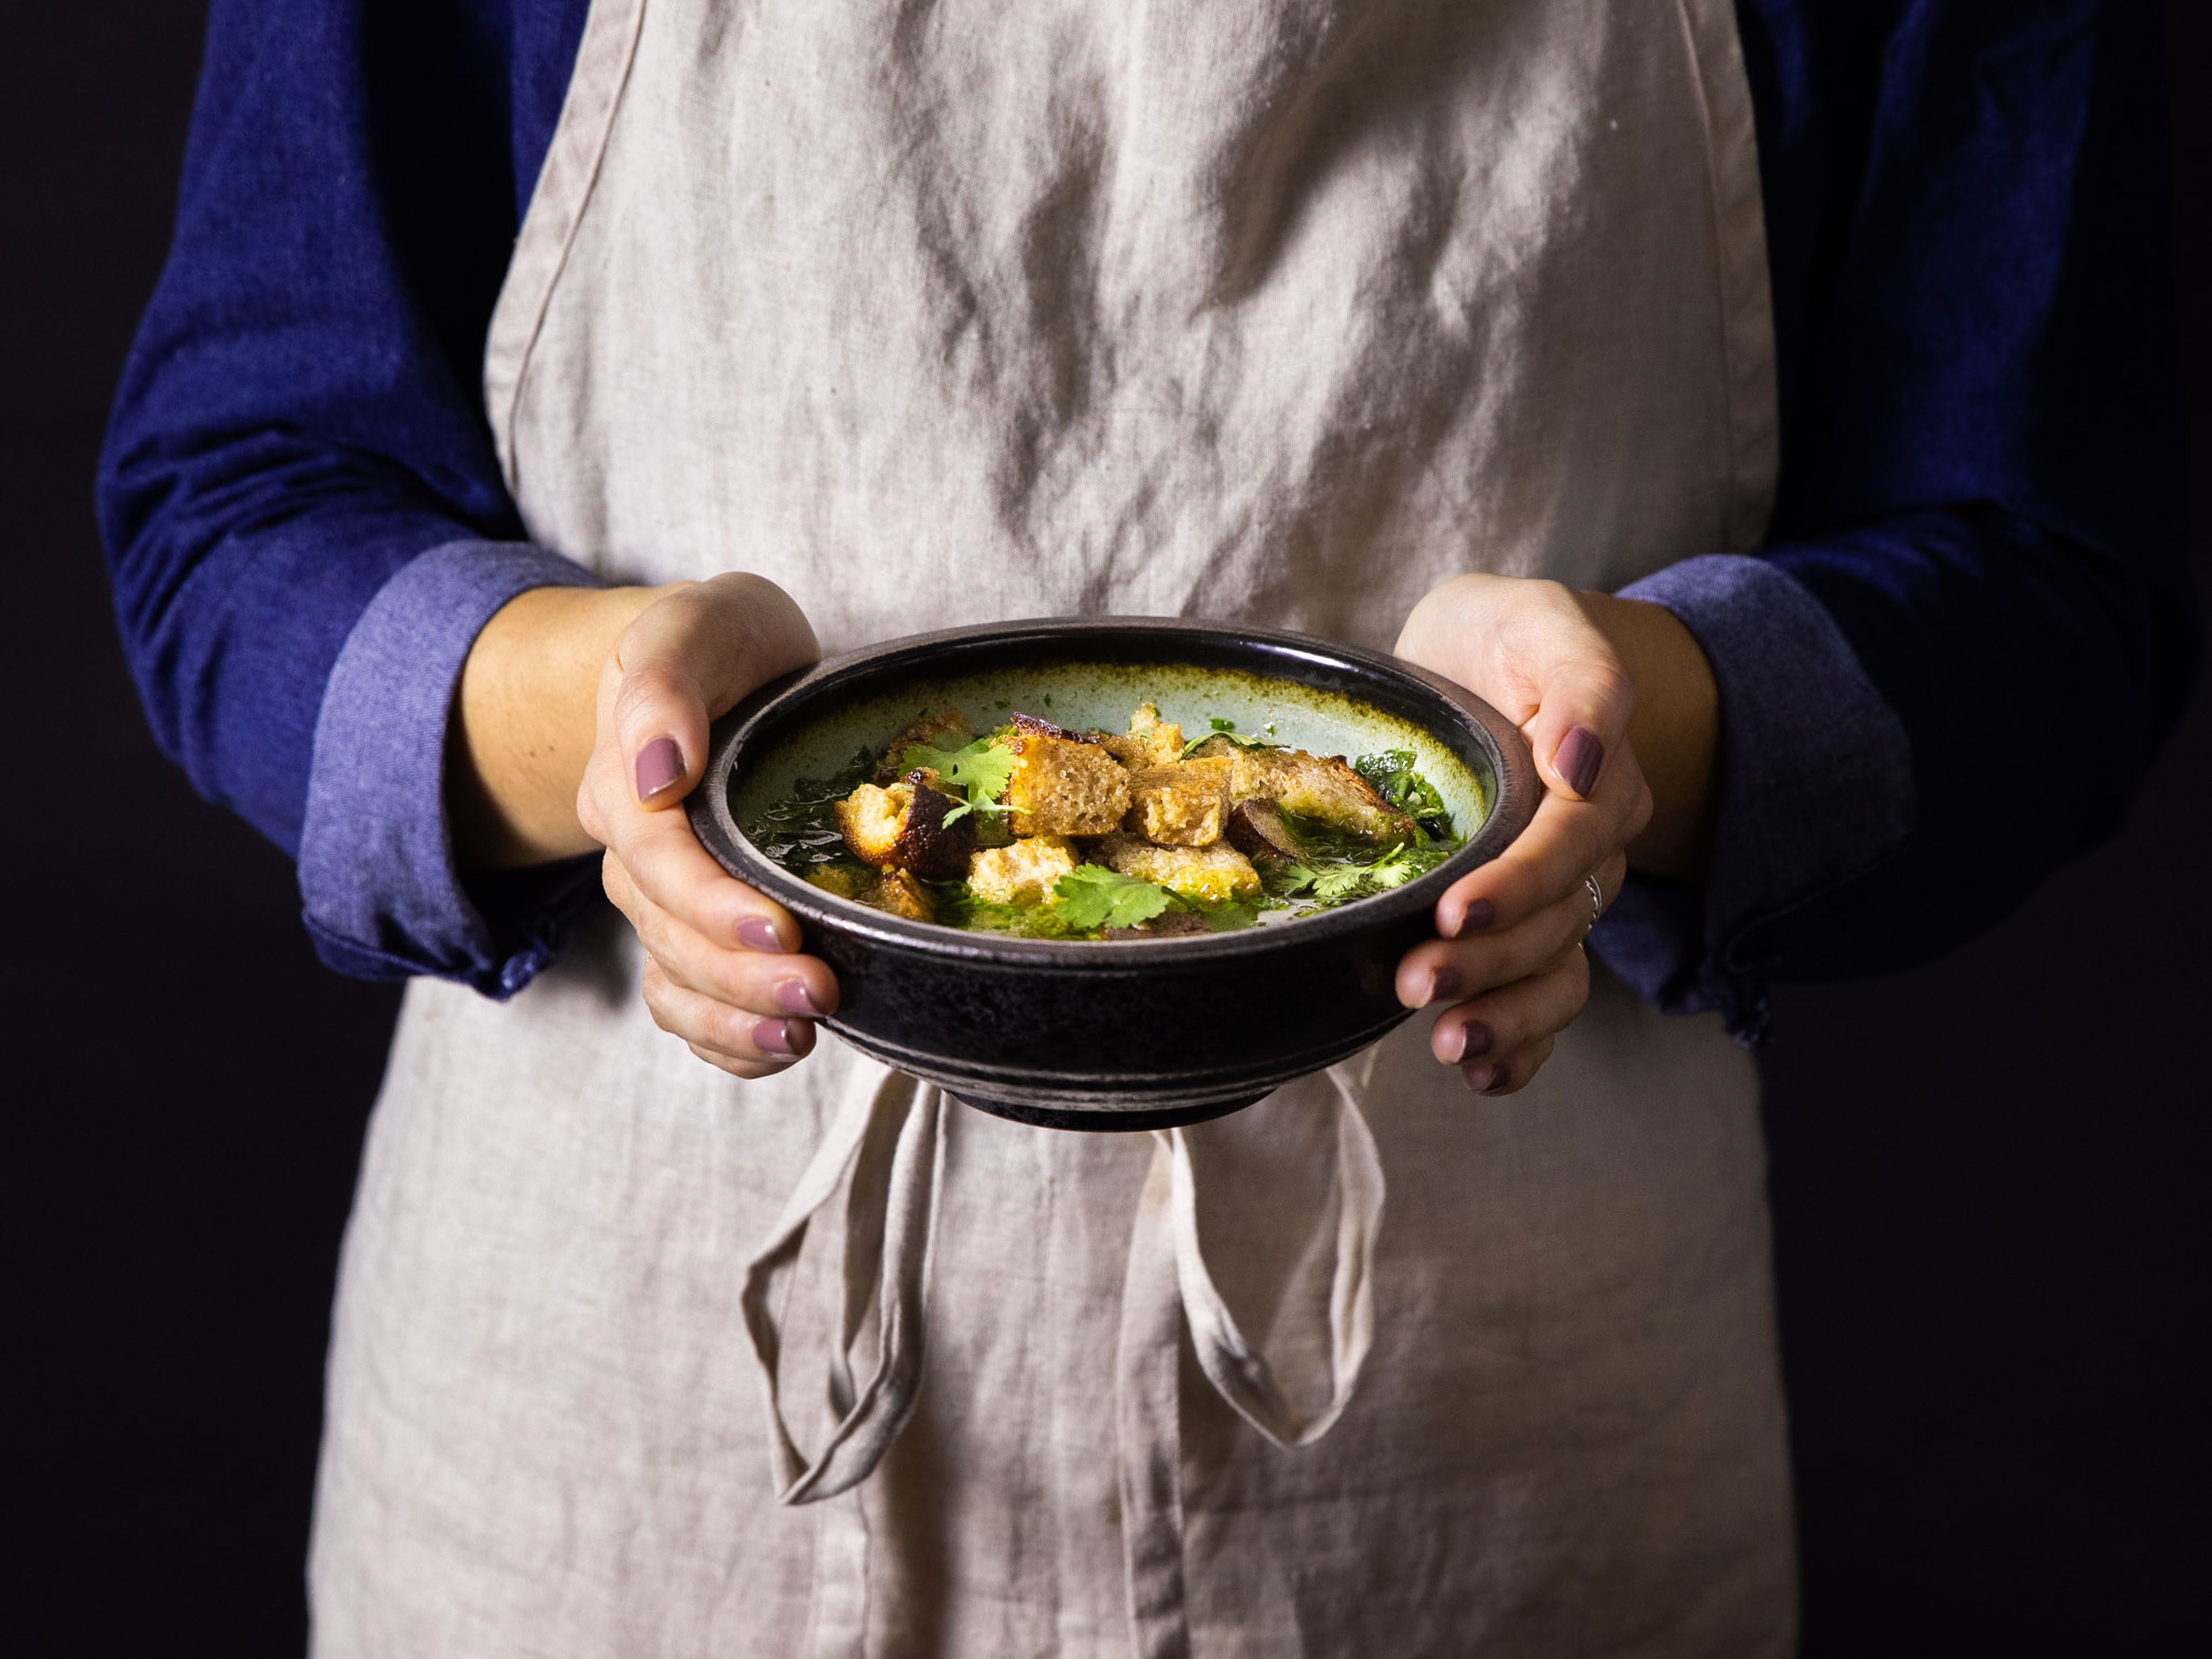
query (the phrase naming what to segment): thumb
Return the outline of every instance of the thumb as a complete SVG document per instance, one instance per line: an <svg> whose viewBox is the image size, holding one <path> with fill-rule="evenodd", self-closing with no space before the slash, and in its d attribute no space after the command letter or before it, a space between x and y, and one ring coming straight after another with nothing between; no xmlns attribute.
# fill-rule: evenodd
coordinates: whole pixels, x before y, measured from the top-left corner
<svg viewBox="0 0 2212 1659"><path fill-rule="evenodd" d="M1622 750L1637 702L1637 688L1611 642L1572 591L1548 581L1532 581L1514 592L1493 637L1499 678L1513 689L1513 708L1547 787L1582 802L1594 795L1609 758Z"/></svg>
<svg viewBox="0 0 2212 1659"><path fill-rule="evenodd" d="M686 797L702 775L710 721L765 682L814 660L819 653L813 632L794 603L776 585L750 574L735 573L680 588L641 612L623 635L601 674L599 719L602 734L614 736L634 797L647 811L670 807Z"/></svg>
<svg viewBox="0 0 2212 1659"><path fill-rule="evenodd" d="M1635 705L1635 685L1609 640L1572 601L1528 615L1524 626L1510 629L1515 672L1535 709L1521 725L1548 787L1578 800L1589 800L1595 793L1608 757L1620 751Z"/></svg>

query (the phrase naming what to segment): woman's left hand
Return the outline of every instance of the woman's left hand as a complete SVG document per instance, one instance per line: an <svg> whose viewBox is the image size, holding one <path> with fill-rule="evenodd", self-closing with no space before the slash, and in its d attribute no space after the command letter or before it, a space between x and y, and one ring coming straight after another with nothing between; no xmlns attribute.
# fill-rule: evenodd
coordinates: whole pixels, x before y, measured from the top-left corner
<svg viewBox="0 0 2212 1659"><path fill-rule="evenodd" d="M1627 847L1652 817L1652 795L1627 737L1637 689L1620 655L1572 591L1553 581L1471 574L1442 585L1414 607L1396 644L1397 654L1471 689L1516 722L1529 742L1547 790L1529 827L1498 858L1458 881L1440 897L1434 915L1439 937L1409 951L1397 969L1396 994L1408 1007L1442 1006L1431 1034L1437 1060L1457 1065L1472 1091L1501 1096L1524 1087L1552 1053L1555 1036L1579 1014L1589 994L1589 967L1582 943L1602 907L1618 894L1627 871Z"/></svg>

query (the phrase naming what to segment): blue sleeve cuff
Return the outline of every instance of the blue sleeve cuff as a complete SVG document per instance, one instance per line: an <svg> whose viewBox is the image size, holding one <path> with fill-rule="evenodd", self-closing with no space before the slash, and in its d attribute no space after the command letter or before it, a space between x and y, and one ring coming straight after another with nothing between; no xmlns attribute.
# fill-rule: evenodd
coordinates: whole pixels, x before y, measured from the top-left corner
<svg viewBox="0 0 2212 1659"><path fill-rule="evenodd" d="M589 859L465 883L454 863L445 796L445 755L453 701L465 658L489 618L517 594L533 587L597 586L599 579L574 562L532 545L466 540L444 544L411 560L382 586L349 634L326 686L318 717L298 866L306 924L323 961L342 973L374 979L425 975L459 981L497 999L514 995L555 957L570 921L597 889Z"/></svg>
<svg viewBox="0 0 2212 1659"><path fill-rule="evenodd" d="M1796 578L1758 556L1713 556L1682 561L1623 590L1621 597L1659 604L1683 622L1710 659L1718 689L1721 726L1711 873L1702 889L1634 876L1592 937L1608 966L1656 1006L1672 1013L1719 1010L1739 1038L1756 1042L1766 1028L1768 980L1778 963L1766 960L1755 942L1771 922L1894 855L1913 830L1917 810L1908 736L1829 613Z"/></svg>

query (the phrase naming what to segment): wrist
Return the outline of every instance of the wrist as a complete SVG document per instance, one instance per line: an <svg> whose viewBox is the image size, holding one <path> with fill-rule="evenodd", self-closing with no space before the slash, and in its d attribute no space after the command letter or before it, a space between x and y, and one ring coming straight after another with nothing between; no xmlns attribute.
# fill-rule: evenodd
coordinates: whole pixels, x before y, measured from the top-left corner
<svg viewBox="0 0 2212 1659"><path fill-rule="evenodd" d="M1696 639L1676 617L1661 605L1595 592L1578 592L1576 597L1585 614L1611 643L1636 689L1637 702L1627 735L1653 795L1653 817L1628 851L1632 868L1680 880L1702 881L1710 861L1719 728L1718 690L1711 666Z"/></svg>
<svg viewBox="0 0 2212 1659"><path fill-rule="evenodd" d="M590 852L598 846L576 820L575 797L595 741L599 672L630 623L670 589L541 587L519 593L487 622L464 662L447 738L447 796L457 861L465 869L514 869Z"/></svg>

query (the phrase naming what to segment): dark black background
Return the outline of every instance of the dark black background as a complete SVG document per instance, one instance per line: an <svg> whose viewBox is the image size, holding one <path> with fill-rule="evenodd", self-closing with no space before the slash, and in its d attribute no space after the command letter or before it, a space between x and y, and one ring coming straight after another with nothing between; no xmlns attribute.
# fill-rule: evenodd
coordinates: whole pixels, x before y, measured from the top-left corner
<svg viewBox="0 0 2212 1659"><path fill-rule="evenodd" d="M105 404L165 246L204 9L192 0L0 1L0 618L6 627L5 947L0 950L0 1107L8 1228L4 1510L13 1526L0 1648L21 1655L296 1654L303 1644L302 1567L334 1255L397 994L322 972L299 929L288 862L189 790L147 738L112 637L89 500ZM2207 1369L2193 1351L2205 1311L2209 902L2202 875L2212 797L2212 699L2201 693L2119 840L2050 884L2001 932L1936 967L1876 984L1785 994L1766 1066L1784 1334L1800 1488L1808 1655L2163 1653L2208 1631ZM2212 7L2168 4L2177 223L2198 501L2212 478L2212 125L2202 79L2212 63Z"/></svg>

